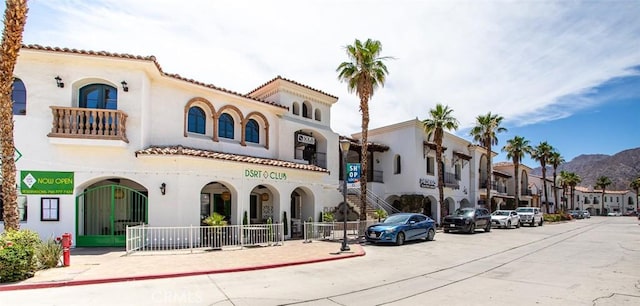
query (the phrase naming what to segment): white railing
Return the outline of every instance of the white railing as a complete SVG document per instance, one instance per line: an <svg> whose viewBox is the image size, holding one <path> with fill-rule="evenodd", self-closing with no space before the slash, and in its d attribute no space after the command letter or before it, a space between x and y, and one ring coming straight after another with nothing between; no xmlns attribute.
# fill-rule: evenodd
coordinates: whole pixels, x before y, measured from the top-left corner
<svg viewBox="0 0 640 306"><path fill-rule="evenodd" d="M331 241L342 240L344 237L344 222L304 222L304 241L321 240L333 240ZM348 221L346 228L347 239L356 239L361 236L368 225L375 223L373 220L367 220L366 223L359 221Z"/></svg>
<svg viewBox="0 0 640 306"><path fill-rule="evenodd" d="M283 224L258 224L244 225L210 226L166 227L156 227L144 225L126 227L126 253L157 251L167 251L172 252L183 251L192 252L198 250L232 248L240 248L248 246L265 246L282 245L284 241L284 228Z"/></svg>

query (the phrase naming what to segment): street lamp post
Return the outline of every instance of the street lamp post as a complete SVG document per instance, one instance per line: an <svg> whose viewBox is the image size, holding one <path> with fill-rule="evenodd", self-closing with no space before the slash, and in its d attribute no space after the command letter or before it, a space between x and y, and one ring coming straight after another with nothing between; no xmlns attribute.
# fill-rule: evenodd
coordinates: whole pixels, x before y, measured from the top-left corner
<svg viewBox="0 0 640 306"><path fill-rule="evenodd" d="M350 141L346 139L340 139L340 148L342 155L342 161L344 169L343 180L343 238L342 245L340 249L341 252L350 251L350 249L347 243L347 216L348 212L347 207L347 179L348 175L347 160L347 156L349 149L350 145Z"/></svg>

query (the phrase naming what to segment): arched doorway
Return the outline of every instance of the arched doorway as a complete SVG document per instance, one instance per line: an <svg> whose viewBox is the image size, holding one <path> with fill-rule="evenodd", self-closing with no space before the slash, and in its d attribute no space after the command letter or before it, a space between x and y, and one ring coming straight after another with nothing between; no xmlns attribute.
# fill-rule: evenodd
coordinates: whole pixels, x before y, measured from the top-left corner
<svg viewBox="0 0 640 306"><path fill-rule="evenodd" d="M77 214L76 223L76 245L80 247L106 247L125 246L126 227L148 223L148 190L141 185L128 179L113 178L100 181L88 186L76 198L76 210Z"/></svg>
<svg viewBox="0 0 640 306"><path fill-rule="evenodd" d="M229 188L222 182L210 182L203 187L200 192L200 225L207 225L202 221L214 213L217 213L224 216L224 220L229 224L234 224L234 217L232 205L234 194L233 190Z"/></svg>
<svg viewBox="0 0 640 306"><path fill-rule="evenodd" d="M424 214L430 217L434 220L437 220L437 201L435 197L430 195L425 197L425 199Z"/></svg>
<svg viewBox="0 0 640 306"><path fill-rule="evenodd" d="M248 224L266 224L268 219L275 223L279 220L277 214L279 207L275 207L275 203L279 202L275 198L276 194L277 196L275 188L265 185L259 185L254 187L249 196L249 201ZM243 223L245 222L243 216Z"/></svg>
<svg viewBox="0 0 640 306"><path fill-rule="evenodd" d="M465 198L460 201L460 207L463 208L473 208L473 206L468 199Z"/></svg>
<svg viewBox="0 0 640 306"><path fill-rule="evenodd" d="M298 187L291 193L290 198L291 228L291 238L298 238L303 236L303 223L309 219L314 220L314 205L313 194L306 188L302 187Z"/></svg>

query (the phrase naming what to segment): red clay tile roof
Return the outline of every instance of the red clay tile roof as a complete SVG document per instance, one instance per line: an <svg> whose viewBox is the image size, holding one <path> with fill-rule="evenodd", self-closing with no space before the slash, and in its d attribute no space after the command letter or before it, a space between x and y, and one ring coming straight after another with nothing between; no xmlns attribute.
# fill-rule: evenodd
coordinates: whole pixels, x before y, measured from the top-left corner
<svg viewBox="0 0 640 306"><path fill-rule="evenodd" d="M139 155L178 155L198 157L247 163L303 170L328 173L328 170L314 165L297 163L273 159L234 154L179 146L152 146L145 149L136 151L135 153L136 157Z"/></svg>
<svg viewBox="0 0 640 306"><path fill-rule="evenodd" d="M283 80L297 85L314 91L322 94L335 99L338 99L338 97L322 91L303 84L297 82L286 78L284 78L279 75L278 76L249 92L247 95L250 95L255 92L271 83L276 81L277 80Z"/></svg>
<svg viewBox="0 0 640 306"><path fill-rule="evenodd" d="M377 152L385 152L389 150L391 148L388 146L383 144L371 142L368 142L368 151ZM349 141L350 143L350 150L348 151L359 151L361 147L360 141L361 140L352 138L345 136L339 136L339 139L345 139Z"/></svg>
<svg viewBox="0 0 640 306"><path fill-rule="evenodd" d="M25 49L66 53L97 56L139 60L150 61L154 63L161 75L208 88L220 91L245 98L259 102L268 104L288 110L289 107L273 102L260 99L229 90L224 88L183 77L178 74L172 74L164 72L154 56L143 56L120 53L115 53L104 51L95 51L74 49L54 47L42 46L35 44L31 44L29 45L22 45L22 48Z"/></svg>

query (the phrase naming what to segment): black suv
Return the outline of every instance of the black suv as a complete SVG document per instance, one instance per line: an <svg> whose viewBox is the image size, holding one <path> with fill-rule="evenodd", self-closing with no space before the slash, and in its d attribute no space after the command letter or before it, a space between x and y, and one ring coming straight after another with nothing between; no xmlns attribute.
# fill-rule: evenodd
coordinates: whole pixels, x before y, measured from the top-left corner
<svg viewBox="0 0 640 306"><path fill-rule="evenodd" d="M445 216L443 223L443 230L446 234L450 231L463 231L469 233L474 233L476 228L483 228L485 232L489 232L491 229L491 217L489 211L484 208L459 208L451 215Z"/></svg>

